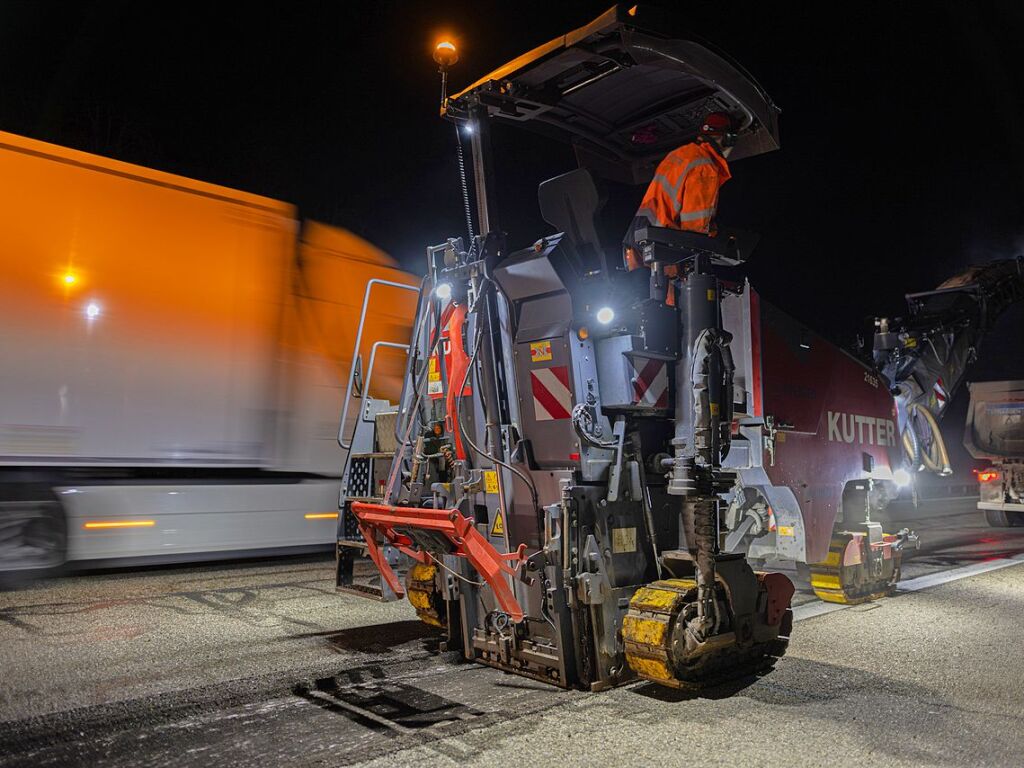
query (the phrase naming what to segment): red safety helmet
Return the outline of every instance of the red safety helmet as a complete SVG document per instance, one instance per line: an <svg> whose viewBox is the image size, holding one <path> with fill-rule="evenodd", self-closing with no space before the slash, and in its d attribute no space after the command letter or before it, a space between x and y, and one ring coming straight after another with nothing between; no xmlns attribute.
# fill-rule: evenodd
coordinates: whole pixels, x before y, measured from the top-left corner
<svg viewBox="0 0 1024 768"><path fill-rule="evenodd" d="M734 132L735 128L733 117L729 113L723 112L709 112L704 118L700 130L701 135L723 136Z"/></svg>

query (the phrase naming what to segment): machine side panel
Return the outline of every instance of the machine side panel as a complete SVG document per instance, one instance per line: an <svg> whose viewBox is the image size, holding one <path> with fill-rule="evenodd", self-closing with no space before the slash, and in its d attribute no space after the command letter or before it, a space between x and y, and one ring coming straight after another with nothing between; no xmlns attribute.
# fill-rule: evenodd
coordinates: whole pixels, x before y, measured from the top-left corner
<svg viewBox="0 0 1024 768"><path fill-rule="evenodd" d="M774 464L766 468L773 485L790 487L799 501L804 520L808 562L814 562L825 558L846 482L868 476L889 480L899 452L895 404L881 379L869 368L769 304L761 300L764 413L775 418L776 427Z"/></svg>
<svg viewBox="0 0 1024 768"><path fill-rule="evenodd" d="M563 293L525 302L521 314L530 321L521 320L516 336L514 352L522 432L531 442L533 457L541 468L566 467L570 464L570 447L577 442L571 426L570 413L578 398L574 390L571 352L564 318L571 315L571 303L568 295Z"/></svg>
<svg viewBox="0 0 1024 768"><path fill-rule="evenodd" d="M760 384L759 355L755 356L753 348L754 334L751 327L750 311L752 290L748 284L742 293L727 293L722 296L721 307L723 328L732 335L730 347L735 368L733 376L735 415L755 416L755 404L760 402ZM754 368L755 359L758 364L758 371Z"/></svg>

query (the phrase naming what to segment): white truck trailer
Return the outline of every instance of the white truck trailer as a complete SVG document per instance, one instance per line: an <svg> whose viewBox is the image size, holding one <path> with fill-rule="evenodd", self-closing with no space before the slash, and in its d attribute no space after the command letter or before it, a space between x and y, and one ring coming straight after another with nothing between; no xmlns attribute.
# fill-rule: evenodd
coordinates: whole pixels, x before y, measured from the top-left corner
<svg viewBox="0 0 1024 768"><path fill-rule="evenodd" d="M970 399L964 436L965 447L974 458L988 461L991 465L978 471L979 489L978 509L984 511L988 524L997 528L1024 524L1024 381L1007 381L969 383Z"/></svg>
<svg viewBox="0 0 1024 768"><path fill-rule="evenodd" d="M335 538L337 498L344 456L336 441L343 372L348 371L364 289L371 278L406 284L413 281L386 254L351 233L312 222L301 224L289 204L0 132L0 384L0 572L35 571L74 561L137 558L164 561L330 546ZM366 337L406 341L415 299L408 290L383 291ZM398 396L403 356L382 354L374 377L378 391Z"/></svg>

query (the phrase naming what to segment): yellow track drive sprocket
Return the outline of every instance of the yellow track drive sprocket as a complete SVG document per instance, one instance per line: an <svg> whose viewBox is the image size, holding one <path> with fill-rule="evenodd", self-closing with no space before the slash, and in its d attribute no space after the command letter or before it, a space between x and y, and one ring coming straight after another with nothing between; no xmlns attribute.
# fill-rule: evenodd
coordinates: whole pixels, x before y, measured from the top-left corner
<svg viewBox="0 0 1024 768"><path fill-rule="evenodd" d="M691 659L684 658L685 650L681 648L675 625L683 608L697 599L697 583L690 579L670 579L652 583L637 590L623 619L621 631L628 665L641 678L669 687L692 690L698 690L768 670L786 650L792 622L792 611L787 607L779 625L779 635L770 641L749 643L742 647L736 644L733 634L712 639L712 648Z"/></svg>
<svg viewBox="0 0 1024 768"><path fill-rule="evenodd" d="M695 592L697 585L695 581L688 579L672 579L652 583L638 590L631 599L628 611L622 622L622 634L627 662L638 676L661 684L673 686L676 682L671 655L672 633L672 624L691 593Z"/></svg>
<svg viewBox="0 0 1024 768"><path fill-rule="evenodd" d="M435 578L438 572L437 565L417 563L410 568L406 577L406 593L409 601L415 609L420 620L429 625L444 629L447 618L443 599L437 588Z"/></svg>
<svg viewBox="0 0 1024 768"><path fill-rule="evenodd" d="M900 551L893 551L890 558L881 560L881 568L876 570L869 565L866 552L862 552L862 563L853 565L843 565L845 552L848 546L856 537L850 533L834 533L828 555L824 561L811 565L811 586L816 596L823 601L851 605L859 604L891 595L899 579L900 567Z"/></svg>

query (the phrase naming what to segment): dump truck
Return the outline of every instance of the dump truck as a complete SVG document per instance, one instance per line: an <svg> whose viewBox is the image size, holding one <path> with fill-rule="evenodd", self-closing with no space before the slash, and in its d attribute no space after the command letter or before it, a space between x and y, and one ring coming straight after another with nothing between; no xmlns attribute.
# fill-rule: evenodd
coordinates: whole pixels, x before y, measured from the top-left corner
<svg viewBox="0 0 1024 768"><path fill-rule="evenodd" d="M748 239L722 229L717 237L648 225L609 241L602 206L608 186L645 184L665 154L695 138L708 112L729 112L739 126L730 164L779 148L778 109L765 91L741 66L679 26L679 17L636 5L619 5L584 26L531 50L442 101L442 114L470 139L478 235L470 218L466 232L427 247L402 395L397 401L351 396L360 418L338 438L350 451L342 482L336 579L339 590L384 601L407 597L421 619L444 632L444 644L477 662L560 686L599 690L640 678L663 686L694 690L765 672L785 653L792 628L792 581L771 567L782 562L808 567L814 591L823 599L850 605L890 594L899 579L902 553L917 540L911 531L886 532L873 519L924 460L941 469L943 452L930 430L934 376L961 376L970 355L951 361L941 347L970 348L998 307L1024 292L1017 262L998 263L932 295L916 294L907 318L879 321L874 350L845 350L765 300L742 275ZM517 249L503 231L492 155L493 123L537 132L572 146L580 167L540 183L537 203L552 231ZM627 273L622 258L623 236L639 246L644 267ZM458 56L450 42L434 55L444 72ZM368 579L357 566L365 555L376 567Z"/></svg>
<svg viewBox="0 0 1024 768"><path fill-rule="evenodd" d="M350 232L314 222L299 222L295 207L287 203L10 134L0 133L0 356L0 572L37 572L71 561L109 562L145 556L150 562L332 546L343 454L335 443L337 422L363 283L372 278L403 284L412 281L385 253ZM382 338L406 338L414 306L400 293L372 318L372 328ZM401 355L383 360L374 390L397 398L404 368Z"/></svg>
<svg viewBox="0 0 1024 768"><path fill-rule="evenodd" d="M976 471L979 484L978 509L983 511L988 524L993 527L1024 526L1024 381L1009 381L973 382L969 384L970 397L964 434L964 445L973 458L990 462L989 466Z"/></svg>

